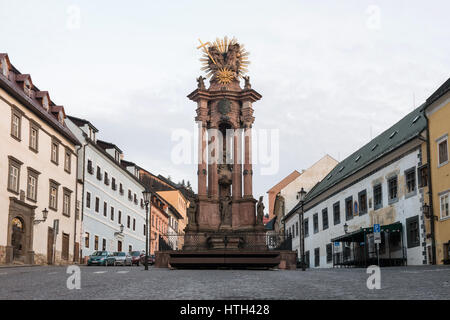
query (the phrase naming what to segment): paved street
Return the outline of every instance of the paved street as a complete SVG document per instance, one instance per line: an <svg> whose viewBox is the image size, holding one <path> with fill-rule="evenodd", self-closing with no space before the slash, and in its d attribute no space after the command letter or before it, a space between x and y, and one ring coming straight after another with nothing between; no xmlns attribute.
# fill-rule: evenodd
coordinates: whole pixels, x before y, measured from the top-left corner
<svg viewBox="0 0 450 320"><path fill-rule="evenodd" d="M66 284L67 279L70 275L66 273L66 267L38 267L0 268L0 299L171 299L377 299L450 299L450 267L440 266L382 268L381 273L381 290L367 290L366 282L369 275L365 273L365 269L336 269L283 271L279 270L258 271L248 270L174 270L151 268L147 272L141 267L91 267L81 266L81 290L68 290Z"/></svg>

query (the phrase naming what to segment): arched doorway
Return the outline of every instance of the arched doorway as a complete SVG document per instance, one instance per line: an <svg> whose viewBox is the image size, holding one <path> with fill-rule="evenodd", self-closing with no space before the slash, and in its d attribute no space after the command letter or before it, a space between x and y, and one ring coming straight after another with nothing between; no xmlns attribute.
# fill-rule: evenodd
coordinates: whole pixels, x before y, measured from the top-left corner
<svg viewBox="0 0 450 320"><path fill-rule="evenodd" d="M23 220L19 217L14 217L11 222L12 228L11 240L11 244L13 248L13 259L16 260L22 260L24 256L25 252L25 226Z"/></svg>
<svg viewBox="0 0 450 320"><path fill-rule="evenodd" d="M15 261L28 264L34 264L33 237L34 212L37 206L32 206L14 197L10 197L10 202L8 220L8 229L6 253L6 263L9 264Z"/></svg>

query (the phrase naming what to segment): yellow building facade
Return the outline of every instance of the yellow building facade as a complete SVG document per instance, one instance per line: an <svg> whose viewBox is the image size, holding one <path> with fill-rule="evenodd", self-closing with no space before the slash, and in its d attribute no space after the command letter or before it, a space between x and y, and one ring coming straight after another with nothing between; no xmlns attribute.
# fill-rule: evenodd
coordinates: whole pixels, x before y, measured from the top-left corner
<svg viewBox="0 0 450 320"><path fill-rule="evenodd" d="M429 221L429 227L432 233L433 223L434 221L434 233L436 257L436 264L450 264L450 163L449 144L450 122L450 79L448 79L437 91L427 99L425 110L425 114L428 120L428 143L427 148L429 151L429 171L431 175L431 187L430 191L432 199L428 197L428 203L431 207L432 217L433 221Z"/></svg>
<svg viewBox="0 0 450 320"><path fill-rule="evenodd" d="M166 191L158 191L157 193L163 197L167 201L180 213L183 218L178 220L178 235L179 235L177 243L178 249L181 250L184 244L184 230L188 222L187 213L187 209L189 206L189 200L183 195L181 191L177 190L168 190Z"/></svg>

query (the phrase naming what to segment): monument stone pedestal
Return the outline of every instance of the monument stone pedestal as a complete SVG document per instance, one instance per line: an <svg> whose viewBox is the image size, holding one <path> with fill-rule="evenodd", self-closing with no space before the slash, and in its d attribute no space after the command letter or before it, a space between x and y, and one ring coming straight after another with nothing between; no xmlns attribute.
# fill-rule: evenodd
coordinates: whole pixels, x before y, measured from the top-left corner
<svg viewBox="0 0 450 320"><path fill-rule="evenodd" d="M188 209L188 224L185 230L183 251L170 254L169 265L182 267L184 263L189 266L246 266L258 267L258 260L261 267L275 266L279 264L279 256L268 250L263 222L264 208L261 197L259 202L253 198L252 183L252 126L254 121L252 104L261 99L261 95L251 88L249 77L243 76L247 62L247 54L241 45L234 39L230 41L226 38L212 43L202 44L204 68L211 77L209 88L205 86L203 77L198 77L198 88L188 95L189 99L197 103L196 115L195 119L198 125L198 195ZM244 88L240 84L240 78L244 79Z"/></svg>

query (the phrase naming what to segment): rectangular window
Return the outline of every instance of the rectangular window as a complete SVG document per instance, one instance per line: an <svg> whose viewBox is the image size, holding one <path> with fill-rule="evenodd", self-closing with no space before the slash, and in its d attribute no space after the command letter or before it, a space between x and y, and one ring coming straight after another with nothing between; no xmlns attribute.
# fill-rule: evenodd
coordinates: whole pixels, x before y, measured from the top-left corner
<svg viewBox="0 0 450 320"><path fill-rule="evenodd" d="M373 187L374 199L374 209L376 210L382 207L382 188L381 184L378 184Z"/></svg>
<svg viewBox="0 0 450 320"><path fill-rule="evenodd" d="M122 213L119 209L118 216L118 223L121 224Z"/></svg>
<svg viewBox="0 0 450 320"><path fill-rule="evenodd" d="M131 200L132 200L132 193L130 189L128 191L128 199Z"/></svg>
<svg viewBox="0 0 450 320"><path fill-rule="evenodd" d="M104 207L103 214L106 218L107 214L107 202L104 202Z"/></svg>
<svg viewBox="0 0 450 320"><path fill-rule="evenodd" d="M406 191L407 195L415 192L415 168L412 168L412 169L405 171L406 189Z"/></svg>
<svg viewBox="0 0 450 320"><path fill-rule="evenodd" d="M133 231L135 231L136 223L136 221L133 217Z"/></svg>
<svg viewBox="0 0 450 320"><path fill-rule="evenodd" d="M319 232L319 228L318 213L317 213L313 215L313 225L314 233L318 233Z"/></svg>
<svg viewBox="0 0 450 320"><path fill-rule="evenodd" d="M101 168L98 166L97 165L97 170L96 175L98 180L102 180Z"/></svg>
<svg viewBox="0 0 450 320"><path fill-rule="evenodd" d="M96 197L95 204L95 210L98 214L99 212L99 199L100 198Z"/></svg>
<svg viewBox="0 0 450 320"><path fill-rule="evenodd" d="M100 237L96 236L94 238L94 250L98 250L98 244L99 238Z"/></svg>
<svg viewBox="0 0 450 320"><path fill-rule="evenodd" d="M353 217L353 202L352 197L347 197L345 201L345 205L346 221L351 220Z"/></svg>
<svg viewBox="0 0 450 320"><path fill-rule="evenodd" d="M295 227L296 232L296 236L300 235L299 234L299 224L297 220Z"/></svg>
<svg viewBox="0 0 450 320"><path fill-rule="evenodd" d="M108 174L105 170L104 175L104 181L105 185L109 185L109 179Z"/></svg>
<svg viewBox="0 0 450 320"><path fill-rule="evenodd" d="M363 215L363 214L367 213L367 194L366 190L364 190L358 193L359 209L359 215Z"/></svg>
<svg viewBox="0 0 450 320"><path fill-rule="evenodd" d="M309 225L308 218L304 219L304 231L305 237L308 237L309 235Z"/></svg>
<svg viewBox="0 0 450 320"><path fill-rule="evenodd" d="M38 150L38 139L39 131L38 127L30 122L30 132L29 147L31 150L37 152Z"/></svg>
<svg viewBox="0 0 450 320"><path fill-rule="evenodd" d="M69 190L65 189L64 188L63 195L63 215L68 216L70 216L70 200L71 194Z"/></svg>
<svg viewBox="0 0 450 320"><path fill-rule="evenodd" d="M409 249L410 248L416 247L420 245L420 235L419 222L419 218L420 217L416 216L415 217L407 218L406 221L407 243Z"/></svg>
<svg viewBox="0 0 450 320"><path fill-rule="evenodd" d="M36 201L37 199L37 189L38 173L34 171L31 171L29 167L27 183L27 199L32 201Z"/></svg>
<svg viewBox="0 0 450 320"><path fill-rule="evenodd" d="M87 170L89 174L93 174L93 165L91 160L88 160L87 165Z"/></svg>
<svg viewBox="0 0 450 320"><path fill-rule="evenodd" d="M333 205L333 213L334 225L340 224L340 204L341 203L337 202Z"/></svg>
<svg viewBox="0 0 450 320"><path fill-rule="evenodd" d="M127 228L130 228L131 222L130 216L127 216Z"/></svg>
<svg viewBox="0 0 450 320"><path fill-rule="evenodd" d="M422 188L422 187L426 187L428 184L428 166L427 164L418 168L418 186Z"/></svg>
<svg viewBox="0 0 450 320"><path fill-rule="evenodd" d="M320 265L320 248L316 248L314 249L315 261L315 267L319 267Z"/></svg>
<svg viewBox="0 0 450 320"><path fill-rule="evenodd" d="M330 243L326 245L326 251L327 263L331 262L332 260L332 244Z"/></svg>
<svg viewBox="0 0 450 320"><path fill-rule="evenodd" d="M441 219L447 218L450 217L449 210L449 201L450 193L446 193L448 194L441 195L440 198L440 211Z"/></svg>
<svg viewBox="0 0 450 320"><path fill-rule="evenodd" d="M120 183L119 186L119 192L122 196L124 193L124 191L122 183Z"/></svg>
<svg viewBox="0 0 450 320"><path fill-rule="evenodd" d="M322 216L323 226L323 230L324 230L328 229L329 225L328 218L328 212L327 208L326 208L322 210Z"/></svg>
<svg viewBox="0 0 450 320"><path fill-rule="evenodd" d="M85 234L85 248L89 248L90 235L87 231Z"/></svg>
<svg viewBox="0 0 450 320"><path fill-rule="evenodd" d="M91 196L91 195L88 191L86 194L86 208L90 208Z"/></svg>
<svg viewBox="0 0 450 320"><path fill-rule="evenodd" d="M105 251L107 250L106 240L104 237L102 240L102 250Z"/></svg>
<svg viewBox="0 0 450 320"><path fill-rule="evenodd" d="M64 170L69 173L71 172L71 151L68 149L66 149L65 152L64 166Z"/></svg>
<svg viewBox="0 0 450 320"><path fill-rule="evenodd" d="M9 159L8 181L8 187L7 189L12 192L18 194L19 192L20 173L20 169L22 164L23 163L10 156Z"/></svg>
<svg viewBox="0 0 450 320"><path fill-rule="evenodd" d="M111 180L112 191L113 189L114 191L118 189L117 188L116 181L114 177L112 177Z"/></svg>
<svg viewBox="0 0 450 320"><path fill-rule="evenodd" d="M22 116L21 118L21 113L14 110L12 114L11 125L11 136L19 140L21 139L21 122Z"/></svg>
<svg viewBox="0 0 450 320"><path fill-rule="evenodd" d="M112 205L110 210L111 216L110 217L113 222L114 220L114 206L113 208Z"/></svg>
<svg viewBox="0 0 450 320"><path fill-rule="evenodd" d="M388 204L390 204L397 201L398 199L398 180L397 176L395 176L388 179Z"/></svg>
<svg viewBox="0 0 450 320"><path fill-rule="evenodd" d="M445 164L448 163L449 158L448 153L448 141L447 137L443 138L438 141L438 165L440 166Z"/></svg>
<svg viewBox="0 0 450 320"><path fill-rule="evenodd" d="M59 183L55 182L57 181L50 180L49 202L49 208L55 210L56 212L57 208L58 202L57 203L58 195L58 191Z"/></svg>
<svg viewBox="0 0 450 320"><path fill-rule="evenodd" d="M51 144L51 160L53 163L58 164L59 162L59 143L57 141L53 140Z"/></svg>

